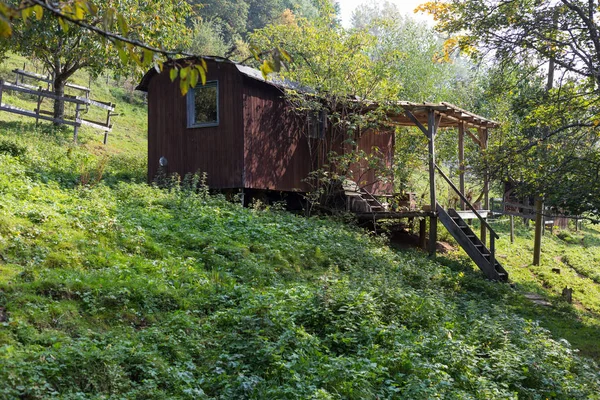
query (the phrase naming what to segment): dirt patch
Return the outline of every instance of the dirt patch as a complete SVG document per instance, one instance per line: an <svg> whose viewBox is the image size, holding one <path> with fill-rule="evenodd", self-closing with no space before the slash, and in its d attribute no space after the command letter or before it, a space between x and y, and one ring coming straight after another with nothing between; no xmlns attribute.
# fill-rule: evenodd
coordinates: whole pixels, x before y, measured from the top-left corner
<svg viewBox="0 0 600 400"><path fill-rule="evenodd" d="M457 250L452 245L447 242L437 242L436 247L436 248L438 252L443 254L451 252Z"/></svg>
<svg viewBox="0 0 600 400"><path fill-rule="evenodd" d="M410 232L405 230L394 231L390 238L390 242L392 246L397 249L410 249L419 248L419 236ZM449 252L456 250L451 244L439 240L436 244L436 250L441 254L445 254Z"/></svg>

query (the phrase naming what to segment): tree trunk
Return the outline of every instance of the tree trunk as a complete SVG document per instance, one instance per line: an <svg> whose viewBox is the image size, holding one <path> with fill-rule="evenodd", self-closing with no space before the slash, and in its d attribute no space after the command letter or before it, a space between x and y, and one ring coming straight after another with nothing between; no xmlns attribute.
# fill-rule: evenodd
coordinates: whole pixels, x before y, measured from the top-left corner
<svg viewBox="0 0 600 400"><path fill-rule="evenodd" d="M64 119L64 112L65 108L64 101L59 99L54 99L54 105L53 116L55 120L61 120ZM66 83L66 79L65 79L59 75L57 75L54 80L54 94L57 96L63 97ZM55 121L53 125L61 125Z"/></svg>

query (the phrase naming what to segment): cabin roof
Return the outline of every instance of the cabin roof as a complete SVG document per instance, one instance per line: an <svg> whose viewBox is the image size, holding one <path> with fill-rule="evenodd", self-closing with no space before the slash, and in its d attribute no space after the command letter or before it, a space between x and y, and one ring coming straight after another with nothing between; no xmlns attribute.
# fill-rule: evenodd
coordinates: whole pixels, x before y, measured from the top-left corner
<svg viewBox="0 0 600 400"><path fill-rule="evenodd" d="M235 62L226 58L214 56L203 56L199 58L209 61L228 63L234 65L238 71L243 75L254 80L256 80L281 89L300 89L301 87L299 84L288 80L279 79L275 78L275 79L266 80L260 70ZM145 74L139 84L135 89L142 91L147 92L150 81L159 73L154 67ZM181 63L194 58L192 57L179 59L174 61ZM169 65L168 61L165 65Z"/></svg>
<svg viewBox="0 0 600 400"><path fill-rule="evenodd" d="M446 102L434 103L420 103L405 101L399 101L391 104L396 110L387 112L388 117L394 124L402 126L416 126L415 119L423 126L428 125L428 115L430 111L435 111L437 118L436 122L439 128L457 127L464 123L468 127L487 129L499 127L499 123ZM240 73L249 78L275 87L281 90L286 89L293 89L312 92L295 82L275 78L266 80L260 70L232 61L226 58L214 56L201 56L204 60L233 64ZM150 81L159 73L156 69L152 67L143 77L136 89L147 93ZM173 60L179 63L194 59L194 57ZM379 107L374 102L371 107Z"/></svg>

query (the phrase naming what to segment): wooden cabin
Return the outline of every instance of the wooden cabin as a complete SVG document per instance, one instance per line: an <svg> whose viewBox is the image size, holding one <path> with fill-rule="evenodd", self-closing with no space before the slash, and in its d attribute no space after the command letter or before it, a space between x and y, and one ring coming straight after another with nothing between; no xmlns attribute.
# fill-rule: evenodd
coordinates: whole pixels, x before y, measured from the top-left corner
<svg viewBox="0 0 600 400"><path fill-rule="evenodd" d="M182 176L188 173L202 172L207 174L207 183L210 188L223 190L266 191L303 193L312 190L307 180L309 173L327 164L327 155L332 151L339 153L347 152L346 136L327 125L326 115L298 115L286 101L283 90L292 83L266 81L260 71L220 58L205 58L208 65L207 81L182 96L178 82L171 82L168 67L161 74L153 69L146 74L137 89L148 93L148 180L153 180L162 166L167 174L176 173ZM377 132L370 130L356 136L356 148L370 154L377 152L386 166L391 167L393 159L394 137L393 131ZM357 164L353 171L361 187L372 193L391 193L393 189L391 178L382 183L368 168Z"/></svg>
<svg viewBox="0 0 600 400"><path fill-rule="evenodd" d="M352 137L342 130L328 125L325 113L299 113L287 102L284 92L292 83L266 81L260 72L225 59L205 57L208 68L206 84L197 86L182 97L178 82L171 82L168 66L161 74L153 69L146 74L137 88L148 93L148 177L151 182L159 172L169 174L206 173L208 186L213 189L238 192L252 196L258 193L286 193L297 198L313 189L307 181L312 171L343 172L346 178L339 186L347 210L369 220L419 217L421 243L425 246L425 216L429 219L429 251L433 256L436 250L438 218L489 279L506 280L509 276L495 257L495 241L497 234L464 195L464 138L468 136L482 149L487 149L489 129L497 127L497 123L449 104L397 102L397 111L387 114L387 124L416 127L427 136L430 196L429 207L423 210L397 210L389 208L380 198L393 195L392 176L380 178L370 163L356 162L346 171L327 170L329 154L353 154L361 151L368 155L377 155L380 164L377 170L392 166L394 154L394 132L392 128L351 132ZM453 128L458 132L459 185L455 185L436 163L435 142L438 129ZM437 202L435 177L438 173L459 196L466 219L480 219L481 231L479 239L457 210L445 207ZM484 207L489 208L488 190L489 181L484 178ZM488 236L491 244L486 248Z"/></svg>

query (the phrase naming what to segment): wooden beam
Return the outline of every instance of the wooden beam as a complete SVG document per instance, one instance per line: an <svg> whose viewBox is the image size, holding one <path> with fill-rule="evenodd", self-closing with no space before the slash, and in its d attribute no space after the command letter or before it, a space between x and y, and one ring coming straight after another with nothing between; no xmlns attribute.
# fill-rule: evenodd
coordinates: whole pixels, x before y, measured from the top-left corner
<svg viewBox="0 0 600 400"><path fill-rule="evenodd" d="M405 110L405 113L410 120L428 137L429 137L429 131L423 125L415 116L411 111Z"/></svg>
<svg viewBox="0 0 600 400"><path fill-rule="evenodd" d="M436 128L436 113L434 110L430 110L428 114L428 132L429 144L428 148L429 156L429 168L430 198L431 210L435 213L437 201L436 198L435 169L435 139L437 131ZM437 237L437 218L434 213L430 218L429 255L435 257L436 253Z"/></svg>
<svg viewBox="0 0 600 400"><path fill-rule="evenodd" d="M423 218L419 220L419 246L421 249L426 250L427 248L426 229L426 220L427 219Z"/></svg>
<svg viewBox="0 0 600 400"><path fill-rule="evenodd" d="M469 129L465 129L465 133L467 133L476 144L481 147L482 145L478 137L473 134Z"/></svg>
<svg viewBox="0 0 600 400"><path fill-rule="evenodd" d="M0 104L0 111L4 111L16 114L30 117L37 118L44 120L72 126L79 126L80 124L76 122L66 120L56 119L42 115L38 114L34 112L9 105L5 104Z"/></svg>
<svg viewBox="0 0 600 400"><path fill-rule="evenodd" d="M487 169L484 173L483 196L484 194L484 209L489 209L489 172ZM480 128L478 132L482 151L487 150L487 141L488 137L487 132L487 128ZM482 225L481 234L481 241L486 245L486 229Z"/></svg>
<svg viewBox="0 0 600 400"><path fill-rule="evenodd" d="M58 96L50 91L44 90L40 91L38 90L34 90L26 88L5 82L3 83L4 88L9 90L35 95L41 95L48 98L55 99L60 99L64 101L73 103L78 104L85 104L85 101L80 100L73 96Z"/></svg>
<svg viewBox="0 0 600 400"><path fill-rule="evenodd" d="M459 171L459 185L460 191L463 196L465 195L465 172L464 149L464 145L465 123L463 122L459 124L458 135L458 149ZM461 197L460 202L460 208L464 211L466 206L464 202Z"/></svg>

